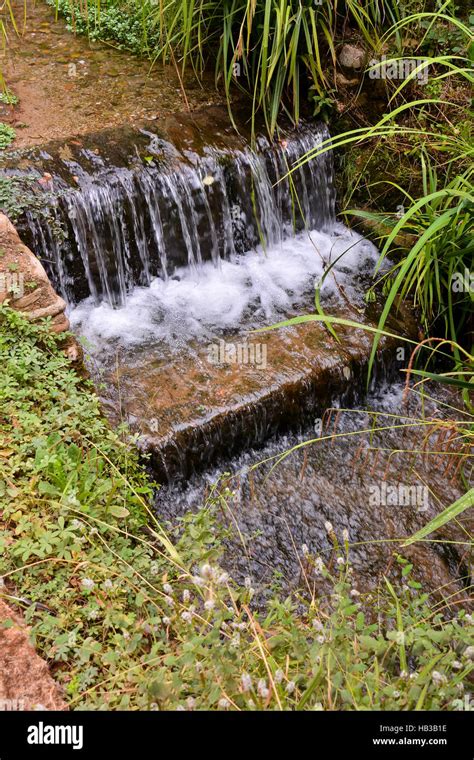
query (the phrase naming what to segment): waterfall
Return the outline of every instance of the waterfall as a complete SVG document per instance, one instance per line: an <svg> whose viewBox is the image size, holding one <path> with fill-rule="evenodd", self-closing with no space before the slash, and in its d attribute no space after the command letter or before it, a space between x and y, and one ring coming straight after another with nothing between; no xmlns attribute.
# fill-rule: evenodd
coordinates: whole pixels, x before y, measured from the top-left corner
<svg viewBox="0 0 474 760"><path fill-rule="evenodd" d="M245 146L231 150L207 145L200 155L192 151L178 151L147 132L150 155L131 166L109 166L88 154L82 165L73 164L74 183L61 192L51 209L51 220L29 213L25 218L24 237L44 264L56 289L72 307L91 295L97 305L104 302L114 307L123 307L135 286L148 286L156 276L166 280L181 266L198 267L208 260L217 265L259 245L272 246L304 229L327 231L334 224L335 204L332 159L329 153L307 162L288 178L288 170L309 150L328 137L325 127L308 125L273 143L260 137L256 152ZM58 240L52 231L59 225L66 231L65 240ZM159 142L160 160L154 156Z"/></svg>

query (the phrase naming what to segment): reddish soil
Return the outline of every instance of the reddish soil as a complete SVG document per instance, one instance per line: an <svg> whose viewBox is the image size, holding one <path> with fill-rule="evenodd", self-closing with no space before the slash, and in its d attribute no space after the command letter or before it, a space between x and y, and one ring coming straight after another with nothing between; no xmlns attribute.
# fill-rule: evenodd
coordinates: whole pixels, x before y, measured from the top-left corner
<svg viewBox="0 0 474 760"><path fill-rule="evenodd" d="M0 53L0 68L8 87L19 99L19 103L14 106L0 104L0 120L13 126L18 134L12 147L22 147L124 124L139 125L145 120L156 120L158 125L171 112L194 110L219 101L220 97L215 90L212 77L203 90L196 82L186 80L186 97L184 97L178 75L173 68L156 65L150 70L150 62L101 42L89 42L86 37L68 32L64 20L55 20L54 11L44 2L27 2L27 19L23 27L23 2L16 0L12 4L16 11L19 35L10 27L6 50Z"/></svg>
<svg viewBox="0 0 474 760"><path fill-rule="evenodd" d="M58 689L50 674L47 663L37 655L29 639L28 629L18 615L0 599L0 709L22 709L27 710L36 709L59 710L67 709Z"/></svg>

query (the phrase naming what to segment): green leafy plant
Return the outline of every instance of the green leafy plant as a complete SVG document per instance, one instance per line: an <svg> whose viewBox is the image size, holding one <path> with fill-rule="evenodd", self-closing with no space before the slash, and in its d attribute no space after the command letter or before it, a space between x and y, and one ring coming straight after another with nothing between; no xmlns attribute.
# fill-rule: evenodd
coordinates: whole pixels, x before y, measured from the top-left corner
<svg viewBox="0 0 474 760"><path fill-rule="evenodd" d="M318 573L325 591L309 592L305 584L290 598L273 597L264 611L255 609L251 583L239 587L222 567L226 530L219 522L213 497L195 514L186 515L176 529L166 532L151 509L152 489L125 430L113 432L103 419L91 385L74 372L61 349L62 338L51 334L48 323L34 325L6 306L0 307L0 458L3 464L0 479L0 595L10 603L22 606L37 649L53 666L54 676L63 689L70 708L91 709L277 710L430 709L463 710L468 704L473 666L472 618L456 605L458 593L433 598L421 591L412 566L402 555L395 556L404 585L383 581L372 592L358 593L351 575L349 536L337 537L330 527L327 557L305 556L306 573ZM232 494L223 490L220 500Z"/></svg>
<svg viewBox="0 0 474 760"><path fill-rule="evenodd" d="M18 97L7 88L2 92L0 92L0 102L9 105L16 105L19 101Z"/></svg>
<svg viewBox="0 0 474 760"><path fill-rule="evenodd" d="M47 221L56 239L60 241L65 239L66 231L52 211L56 198L53 192L37 191L37 177L33 175L13 175L0 177L0 210L8 216L15 225L28 213L32 214L36 217L42 217Z"/></svg>
<svg viewBox="0 0 474 760"><path fill-rule="evenodd" d="M85 34L92 40L109 40L114 42L119 49L126 49L138 54L151 55L154 49L159 43L159 36L155 20L152 15L153 4L147 0L109 0L104 3L93 0L47 0L48 4L55 8L57 13L62 15L66 19L68 31L80 34Z"/></svg>
<svg viewBox="0 0 474 760"><path fill-rule="evenodd" d="M10 146L16 136L16 133L14 129L8 125L0 121L0 150L3 150Z"/></svg>

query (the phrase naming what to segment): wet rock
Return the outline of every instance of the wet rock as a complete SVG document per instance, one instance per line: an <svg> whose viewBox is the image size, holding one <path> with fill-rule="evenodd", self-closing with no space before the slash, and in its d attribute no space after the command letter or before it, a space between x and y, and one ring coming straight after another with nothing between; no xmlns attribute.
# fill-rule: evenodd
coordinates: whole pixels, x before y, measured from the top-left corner
<svg viewBox="0 0 474 760"><path fill-rule="evenodd" d="M368 55L365 50L357 46L349 44L344 44L339 52L338 59L341 66L347 69L361 71L366 64Z"/></svg>
<svg viewBox="0 0 474 760"><path fill-rule="evenodd" d="M352 78L346 77L342 72L336 72L336 85L339 87L353 87L358 85L360 81L358 77L350 77Z"/></svg>
<svg viewBox="0 0 474 760"><path fill-rule="evenodd" d="M0 304L8 300L10 306L23 313L33 322L47 317L51 317L51 328L54 332L59 333L69 330L69 321L65 315L66 303L55 292L41 263L27 247L22 243L14 226L6 216L0 212ZM64 347L70 359L77 362L81 356L81 349L75 340L67 339Z"/></svg>
<svg viewBox="0 0 474 760"><path fill-rule="evenodd" d="M0 290L0 304L8 299L11 307L26 314L30 320L35 321L49 316L52 320L52 328L54 332L61 332L69 329L69 323L64 313L66 306L65 301L56 294L53 289L42 265L34 255L21 241L15 228L5 215L0 214L0 247L4 252L0 260L0 271L3 275Z"/></svg>
<svg viewBox="0 0 474 760"><path fill-rule="evenodd" d="M296 429L309 419L317 417L337 398L344 398L347 403L356 399L363 384L362 376L370 354L371 336L363 330L337 328L342 342L337 343L321 324L309 323L259 334L258 339L266 366L249 363L215 363L209 359L209 346L196 345L192 354L185 352L176 356L146 351L132 359L121 356L102 377L107 386L103 400L107 411L113 422L119 422L117 410L140 437L141 446L150 456L150 464L161 483L177 477L185 477L217 460L224 451L228 455L262 443L271 436ZM360 314L348 308L337 312L340 317L360 322ZM232 336L235 345L242 345L249 338L244 333ZM400 327L402 333L415 329L408 316ZM120 405L115 404L116 393L120 395Z"/></svg>

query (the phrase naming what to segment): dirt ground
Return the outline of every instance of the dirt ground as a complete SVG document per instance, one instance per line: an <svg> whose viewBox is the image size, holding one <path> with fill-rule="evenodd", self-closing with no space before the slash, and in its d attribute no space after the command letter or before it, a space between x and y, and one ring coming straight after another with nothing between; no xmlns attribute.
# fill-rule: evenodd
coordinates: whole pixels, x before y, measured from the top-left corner
<svg viewBox="0 0 474 760"><path fill-rule="evenodd" d="M16 612L0 599L0 710L29 710L33 709L60 710L67 709L58 689L49 672L47 663L38 656L29 640L28 630Z"/></svg>
<svg viewBox="0 0 474 760"><path fill-rule="evenodd" d="M23 26L23 2L16 1L12 4L16 10L19 35L10 27L6 49L0 53L0 69L8 87L20 100L16 106L0 104L0 120L14 127L17 134L13 147L20 148L124 124L138 125L145 120L156 120L158 124L172 112L194 110L210 104L219 103L221 99L214 87L212 74L203 90L195 81L186 81L186 97L175 68L156 65L150 70L150 62L114 48L109 44L88 41L86 37L68 33L64 20L55 20L54 10L41 1L26 0L27 14L26 21Z"/></svg>

